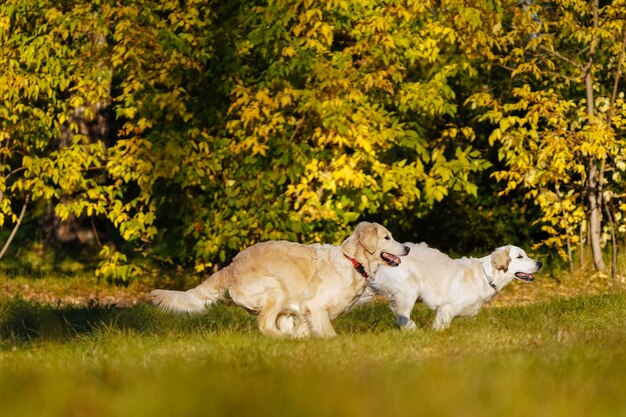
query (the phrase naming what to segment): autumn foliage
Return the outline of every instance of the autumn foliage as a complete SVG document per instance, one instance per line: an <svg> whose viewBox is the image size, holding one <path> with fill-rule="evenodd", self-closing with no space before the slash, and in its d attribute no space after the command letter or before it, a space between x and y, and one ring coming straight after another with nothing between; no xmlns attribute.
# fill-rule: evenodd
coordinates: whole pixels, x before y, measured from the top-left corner
<svg viewBox="0 0 626 417"><path fill-rule="evenodd" d="M97 1L7 0L0 9L0 225L8 232L14 227L24 206L30 222L50 215L60 223L82 219L97 220L113 230L107 240L123 242L114 246L98 239L102 261L98 273L127 280L142 269L127 256L139 254L166 262L195 266L197 272L229 258L236 251L259 240L338 241L360 218L379 218L410 231L414 220L428 216L450 197L484 200L483 213L495 210L499 200L486 197L515 190L539 209L540 216L525 219L527 228L538 228L544 238L537 243L569 257L586 242L617 242L626 234L623 139L626 105L619 84L623 62L624 0L602 6L581 0L548 2L468 1L247 1L229 2L140 0L131 2Z"/></svg>

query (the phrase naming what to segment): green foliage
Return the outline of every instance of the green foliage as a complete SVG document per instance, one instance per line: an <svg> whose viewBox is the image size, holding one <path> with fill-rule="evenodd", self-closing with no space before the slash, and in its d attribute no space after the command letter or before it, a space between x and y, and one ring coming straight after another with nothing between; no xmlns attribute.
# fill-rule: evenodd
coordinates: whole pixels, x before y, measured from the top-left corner
<svg viewBox="0 0 626 417"><path fill-rule="evenodd" d="M437 128L437 120L443 125L457 110L449 80L464 71L472 71L468 58L461 54L441 55L441 48L458 48L457 34L448 21L433 21L424 3L416 2L404 7L394 3L380 5L376 2L311 2L307 5L288 1L253 9L247 22L249 29L242 55L257 64L236 80L235 98L229 111L237 117L226 125L236 139L234 152L245 152L263 158L275 139L284 138L279 148L291 156L272 155L282 172L296 159L298 170L288 177L287 196L291 198L298 217L308 222L326 220L343 223L354 221L361 213L413 206L416 211L442 200L451 188L475 193L475 186L467 180L467 173L486 167L470 144L475 134L470 127L451 124ZM277 29L269 32L258 20Z"/></svg>
<svg viewBox="0 0 626 417"><path fill-rule="evenodd" d="M2 78L0 93L2 98L0 139L2 143L2 218L15 222L14 203L28 195L35 201L53 204L57 215L62 219L81 216L102 216L110 221L124 240L143 244L153 241L157 233L157 212L169 195L163 192L163 183L172 183L171 187L190 188L214 173L220 162L210 158L212 141L202 120L219 106L203 106L199 99L213 74L206 69L213 52L213 12L205 2L186 2L185 9L177 2L136 2L124 7L114 2L13 2L3 5L0 26ZM124 266L125 255L104 248L101 255L106 259L99 273L115 278L129 279L137 270L136 266Z"/></svg>
<svg viewBox="0 0 626 417"><path fill-rule="evenodd" d="M108 220L122 239L139 253L169 262L193 263L199 272L255 241L282 238L311 241L337 241L364 214L375 216L391 210L424 213L452 192L477 194L472 175L490 166L473 146L476 135L470 124L457 117L465 92L459 97L454 85L468 85L477 74L476 58L489 51L489 33L494 11L478 2L470 7L462 1L441 12L428 2L316 1L242 2L231 5L198 1L141 1L126 5L111 1L29 2L14 0L5 3L0 13L1 65L5 70L0 76L0 139L2 146L0 223L8 225L16 220L14 209L27 196L37 204L51 204L61 220L95 215ZM142 272L138 265L125 266L128 256L104 245L100 275L124 280Z"/></svg>
<svg viewBox="0 0 626 417"><path fill-rule="evenodd" d="M524 218L524 228L543 233L540 244L563 253L576 243L590 211L585 201L594 193L618 233L626 231L623 181L626 162L621 154L626 106L623 94L611 94L620 64L623 0L600 6L596 20L592 3L577 1L529 4L451 0L443 7L434 1L351 1L283 0L272 2L139 1L125 4L110 0L37 1L9 0L0 11L0 226L11 227L27 197L35 209L26 222L51 211L65 221L88 217L109 224L113 232L100 245L100 276L125 281L147 272L135 254L164 264L193 266L199 273L225 262L241 248L266 239L337 242L362 218L378 219L408 233L407 240L421 240L414 224L417 218L433 218L433 211L446 207L457 213L453 199L480 207L468 211L471 222L504 221L490 181L499 180L502 186L495 194L519 190L529 200L518 207L535 204L541 215ZM494 239L520 239L498 226ZM481 174L494 167L492 179Z"/></svg>
<svg viewBox="0 0 626 417"><path fill-rule="evenodd" d="M598 194L601 201L604 197L613 218L619 221L619 229L624 231L622 210L624 162L621 149L626 145L623 139L624 93L612 97L621 48L624 1L614 2L598 8L599 19L595 21L593 3L567 0L548 4L533 3L525 7L509 6L510 14L503 15L503 22L512 29L499 28L496 57L489 63L496 80L506 79L503 86L473 95L468 102L482 113L479 119L491 122L495 127L489 137L490 145L498 145L498 158L506 164L505 169L494 172L493 177L504 184L503 194L515 189L522 189L528 200L541 208L540 226L549 237L538 243L557 250L565 258L567 245L578 243L581 227L585 228L589 209L588 199L590 194ZM588 87L584 81L587 73L592 81ZM595 170L601 172L599 180L593 177Z"/></svg>

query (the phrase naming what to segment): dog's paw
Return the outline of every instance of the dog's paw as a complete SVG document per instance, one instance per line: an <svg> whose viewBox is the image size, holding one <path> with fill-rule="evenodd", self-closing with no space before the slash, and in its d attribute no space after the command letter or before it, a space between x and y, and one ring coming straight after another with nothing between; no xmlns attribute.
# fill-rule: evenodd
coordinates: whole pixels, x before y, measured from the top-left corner
<svg viewBox="0 0 626 417"><path fill-rule="evenodd" d="M413 322L410 318L403 316L399 316L397 319L397 323L400 329L404 331L412 331L416 329L417 327L414 321Z"/></svg>

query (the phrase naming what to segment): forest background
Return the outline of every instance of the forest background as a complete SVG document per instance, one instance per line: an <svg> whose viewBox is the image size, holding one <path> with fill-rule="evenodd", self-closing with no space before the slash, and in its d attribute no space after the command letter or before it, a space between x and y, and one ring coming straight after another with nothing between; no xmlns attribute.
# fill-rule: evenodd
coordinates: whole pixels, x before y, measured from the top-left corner
<svg viewBox="0 0 626 417"><path fill-rule="evenodd" d="M0 212L2 269L49 270L69 256L91 264L100 278L127 282L155 271L206 272L226 263L239 250L261 240L282 239L303 242L340 242L359 220L380 221L401 241L423 241L453 254L484 254L508 242L542 253L543 261L571 269L591 267L619 278L626 268L626 156L623 151L626 122L623 70L626 35L626 1L591 0L523 1L475 0L409 1L329 0L228 1L7 0L0 7Z"/></svg>

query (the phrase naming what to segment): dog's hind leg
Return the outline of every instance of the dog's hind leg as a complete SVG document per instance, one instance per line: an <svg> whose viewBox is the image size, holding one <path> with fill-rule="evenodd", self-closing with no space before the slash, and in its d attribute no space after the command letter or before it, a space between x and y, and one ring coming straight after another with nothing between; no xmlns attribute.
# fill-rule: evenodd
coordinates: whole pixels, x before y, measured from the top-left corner
<svg viewBox="0 0 626 417"><path fill-rule="evenodd" d="M281 313L277 318L276 322L277 326L281 333L290 337L303 338L309 336L308 326L306 322L302 316L298 314L287 314Z"/></svg>
<svg viewBox="0 0 626 417"><path fill-rule="evenodd" d="M282 333L291 337L300 338L309 337L309 332L308 325L302 313L300 304L296 302L286 302L283 311L278 316L276 322L278 328Z"/></svg>
<svg viewBox="0 0 626 417"><path fill-rule="evenodd" d="M295 327L293 321L289 317L282 314L284 307L284 298L281 291L276 291L266 298L263 306L259 312L258 316L259 328L262 333L269 336L294 336L293 332ZM281 327L285 326L284 332Z"/></svg>
<svg viewBox="0 0 626 417"><path fill-rule="evenodd" d="M279 314L276 320L277 327L282 333L286 334L290 334L294 333L296 325L295 322L295 317L291 314Z"/></svg>
<svg viewBox="0 0 626 417"><path fill-rule="evenodd" d="M231 299L234 303L250 312L258 313L258 323L260 331L265 335L277 337L286 335L277 327L277 319L284 309L285 298L283 288L270 277L264 277L263 279L259 278L255 282L250 285L233 285L229 291Z"/></svg>
<svg viewBox="0 0 626 417"><path fill-rule="evenodd" d="M258 315L259 328L262 333L268 336L272 336L277 337L286 335L277 327L277 318L280 313L281 309L281 305L273 300L272 302L265 305Z"/></svg>
<svg viewBox="0 0 626 417"><path fill-rule="evenodd" d="M436 316L432 326L435 331L441 331L447 329L450 325L453 318L453 309L448 305L437 308L436 312Z"/></svg>

